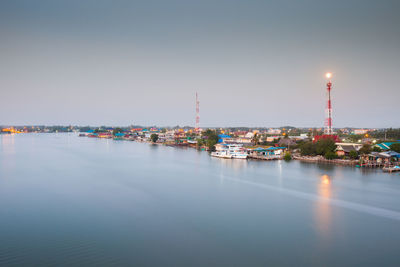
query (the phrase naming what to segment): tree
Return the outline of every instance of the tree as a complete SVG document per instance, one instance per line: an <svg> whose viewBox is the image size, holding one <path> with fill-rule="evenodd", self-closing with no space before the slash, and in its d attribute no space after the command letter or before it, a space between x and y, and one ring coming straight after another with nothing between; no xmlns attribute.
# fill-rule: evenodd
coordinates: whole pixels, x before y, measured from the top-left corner
<svg viewBox="0 0 400 267"><path fill-rule="evenodd" d="M301 155L305 156L309 156L316 155L316 148L314 143L312 142L306 142L300 145L300 151Z"/></svg>
<svg viewBox="0 0 400 267"><path fill-rule="evenodd" d="M368 144L364 144L360 149L360 151L359 149L360 154L369 154L372 150L370 145Z"/></svg>
<svg viewBox="0 0 400 267"><path fill-rule="evenodd" d="M90 126L84 126L86 127L81 127L79 128L80 132L87 132L91 130ZM0 129L1 131L1 127Z"/></svg>
<svg viewBox="0 0 400 267"><path fill-rule="evenodd" d="M208 130L204 131L202 135L205 136L213 138L217 137L216 138L217 141L218 137L218 136L215 130L210 129L206 129Z"/></svg>
<svg viewBox="0 0 400 267"><path fill-rule="evenodd" d="M334 139L330 138L321 138L315 143L316 147L316 153L319 155L324 155L328 152L335 152L337 146L336 145Z"/></svg>
<svg viewBox="0 0 400 267"><path fill-rule="evenodd" d="M197 134L193 132L191 133L187 133L186 136L190 138L196 137L197 135Z"/></svg>
<svg viewBox="0 0 400 267"><path fill-rule="evenodd" d="M123 131L123 129L116 127L118 128L113 129L113 133L112 131L113 135L116 135L118 133L122 133Z"/></svg>
<svg viewBox="0 0 400 267"><path fill-rule="evenodd" d="M331 151L327 151L324 156L325 156L325 158L330 160L332 159L336 159L338 156L335 152Z"/></svg>
<svg viewBox="0 0 400 267"><path fill-rule="evenodd" d="M391 145L390 144L390 149L396 152L400 153L400 143L395 143Z"/></svg>
<svg viewBox="0 0 400 267"><path fill-rule="evenodd" d="M352 159L356 159L358 157L358 153L354 150L351 150L349 153L349 157Z"/></svg>
<svg viewBox="0 0 400 267"><path fill-rule="evenodd" d="M395 129L391 128L387 129L383 129L370 132L370 135L374 138L376 138L388 140L399 140L400 138L400 128Z"/></svg>
<svg viewBox="0 0 400 267"><path fill-rule="evenodd" d="M352 142L359 142L357 141L363 139L364 135L360 134L361 135L350 134L352 135L347 136L347 140L348 139Z"/></svg>
<svg viewBox="0 0 400 267"><path fill-rule="evenodd" d="M375 145L372 149L373 152L382 152L382 149L380 147L376 146Z"/></svg>
<svg viewBox="0 0 400 267"><path fill-rule="evenodd" d="M290 161L292 158L291 153L287 151L284 155L284 157L283 157L285 161Z"/></svg>
<svg viewBox="0 0 400 267"><path fill-rule="evenodd" d="M259 144L259 140L260 136L256 133L254 133L254 135L252 139L252 141L254 145L258 145Z"/></svg>
<svg viewBox="0 0 400 267"><path fill-rule="evenodd" d="M215 130L207 129L204 133L203 131L203 136L207 139L206 144L209 150L211 151L215 150L215 144L219 143L218 142L218 135Z"/></svg>
<svg viewBox="0 0 400 267"><path fill-rule="evenodd" d="M207 143L206 143L209 150L210 151L214 151L215 149L215 145L218 143L213 139L207 139Z"/></svg>
<svg viewBox="0 0 400 267"><path fill-rule="evenodd" d="M200 138L198 138L197 141L197 148L201 148L204 144L204 140Z"/></svg>
<svg viewBox="0 0 400 267"><path fill-rule="evenodd" d="M153 143L156 143L159 138L160 137L156 134L155 133L151 134L150 138Z"/></svg>

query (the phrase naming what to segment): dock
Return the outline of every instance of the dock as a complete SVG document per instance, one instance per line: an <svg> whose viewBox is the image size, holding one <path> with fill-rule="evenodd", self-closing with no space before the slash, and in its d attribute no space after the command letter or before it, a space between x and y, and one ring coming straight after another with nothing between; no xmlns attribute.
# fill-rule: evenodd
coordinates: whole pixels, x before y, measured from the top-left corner
<svg viewBox="0 0 400 267"><path fill-rule="evenodd" d="M381 169L385 172L390 172L388 173L396 172L400 172L400 167L398 166L393 166L389 167L384 167Z"/></svg>
<svg viewBox="0 0 400 267"><path fill-rule="evenodd" d="M268 156L262 155L248 155L248 158L252 159L263 160L281 160L283 157L279 155L280 156L276 155L272 155Z"/></svg>

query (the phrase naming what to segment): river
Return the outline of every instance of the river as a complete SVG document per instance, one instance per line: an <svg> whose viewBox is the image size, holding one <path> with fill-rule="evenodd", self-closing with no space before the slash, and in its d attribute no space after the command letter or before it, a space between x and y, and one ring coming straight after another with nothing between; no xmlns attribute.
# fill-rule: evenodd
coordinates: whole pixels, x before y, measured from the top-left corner
<svg viewBox="0 0 400 267"><path fill-rule="evenodd" d="M298 162L242 160L229 160L210 157L207 152L126 141L119 141L79 137L75 134L34 134L0 135L0 266L7 266L277 266L400 266L400 173L387 174L377 170L366 170L344 166L322 165Z"/></svg>

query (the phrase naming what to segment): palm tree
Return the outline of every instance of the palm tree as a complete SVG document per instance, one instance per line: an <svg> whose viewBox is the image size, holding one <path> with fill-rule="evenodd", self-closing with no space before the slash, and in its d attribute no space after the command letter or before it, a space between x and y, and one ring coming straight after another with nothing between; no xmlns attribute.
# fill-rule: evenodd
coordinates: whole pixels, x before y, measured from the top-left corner
<svg viewBox="0 0 400 267"><path fill-rule="evenodd" d="M259 141L259 137L257 133L255 133L252 139L252 141L254 145L258 145Z"/></svg>

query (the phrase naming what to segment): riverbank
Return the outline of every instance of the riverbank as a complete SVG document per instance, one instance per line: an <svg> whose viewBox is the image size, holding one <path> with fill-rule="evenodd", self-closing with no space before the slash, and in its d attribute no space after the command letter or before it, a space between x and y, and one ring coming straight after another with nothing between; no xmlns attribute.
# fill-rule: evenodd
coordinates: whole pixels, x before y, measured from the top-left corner
<svg viewBox="0 0 400 267"><path fill-rule="evenodd" d="M398 170L392 168L396 165L372 164L371 162L367 163L360 163L360 160L344 159L327 159L322 156L302 156L293 152L291 159L306 162L320 164L328 164L342 166L348 166L366 168L378 168L388 173L396 172ZM150 141L143 138L137 138L127 137L115 138L111 135L105 137L93 136L89 135L88 137L92 137L112 139L112 138L117 141L123 140L130 141L136 141L142 143L147 143L153 145L159 145L179 147L188 147L193 148L199 150L205 150L204 148L200 148L194 143L186 143L164 142L163 143ZM267 161L274 160L283 160L283 152L287 150L285 148L281 153L276 155L268 154L262 154L254 153L254 147L250 148L244 146L244 151L246 151L248 155L247 159ZM268 150L259 148L259 151Z"/></svg>
<svg viewBox="0 0 400 267"><path fill-rule="evenodd" d="M359 165L359 160L355 160L339 159L331 159L333 160L326 159L322 156L305 156L293 155L293 159L308 162L317 163L334 164L339 165L354 166Z"/></svg>

